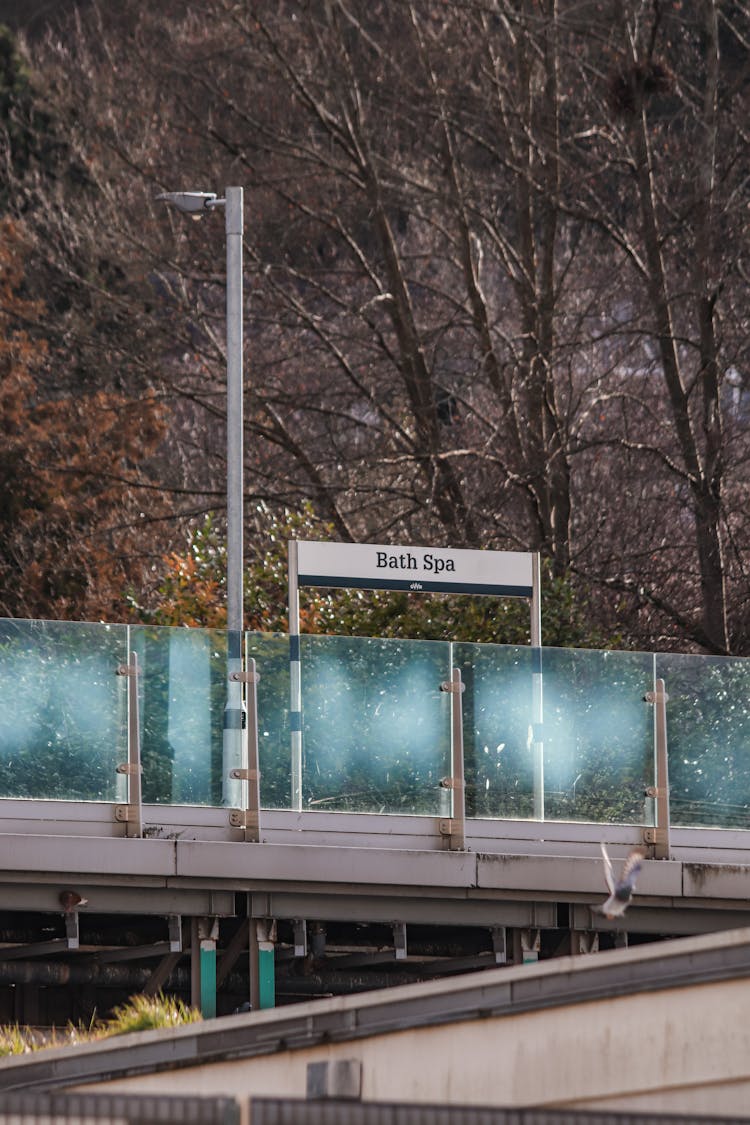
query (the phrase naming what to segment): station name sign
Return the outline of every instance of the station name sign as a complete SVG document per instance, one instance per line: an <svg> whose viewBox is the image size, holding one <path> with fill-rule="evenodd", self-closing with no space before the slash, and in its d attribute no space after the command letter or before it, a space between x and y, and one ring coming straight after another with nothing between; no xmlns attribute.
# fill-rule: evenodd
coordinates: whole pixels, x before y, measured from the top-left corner
<svg viewBox="0 0 750 1125"><path fill-rule="evenodd" d="M297 545L298 586L381 589L494 595L508 597L532 598L533 588L533 557L531 553L475 550L429 547L299 541Z"/></svg>

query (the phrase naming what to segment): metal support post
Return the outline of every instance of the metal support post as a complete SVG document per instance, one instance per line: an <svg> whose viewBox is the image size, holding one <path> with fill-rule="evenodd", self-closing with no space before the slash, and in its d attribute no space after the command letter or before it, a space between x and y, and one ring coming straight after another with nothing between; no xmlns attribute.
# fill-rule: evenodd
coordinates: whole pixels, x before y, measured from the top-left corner
<svg viewBox="0 0 750 1125"><path fill-rule="evenodd" d="M200 1010L204 1018L214 1018L216 1014L217 975L216 970L216 945L218 938L219 923L217 918L192 918L191 926L191 1004Z"/></svg>
<svg viewBox="0 0 750 1125"><path fill-rule="evenodd" d="M232 769L229 777L247 784L246 796L241 810L232 810L230 821L233 827L243 828L246 841L260 842L260 782L257 707L257 684L259 679L254 658L248 658L246 673L232 673L247 685L246 711L247 717L246 736L247 767Z"/></svg>
<svg viewBox="0 0 750 1125"><path fill-rule="evenodd" d="M302 716L300 638L298 568L298 546L296 541L289 541L288 546L288 577L289 589L288 600L290 692L291 789L291 808L295 811L302 811Z"/></svg>
<svg viewBox="0 0 750 1125"><path fill-rule="evenodd" d="M80 941L79 920L79 916L77 911L69 912L64 915L67 948L73 950L79 948Z"/></svg>
<svg viewBox="0 0 750 1125"><path fill-rule="evenodd" d="M227 697L224 715L223 770L223 804L230 807L240 804L238 793L240 786L232 779L232 770L243 768L243 734L245 718L242 699L241 660L243 617L243 276L243 188L227 187L225 194L226 267L227 444L227 590L228 674Z"/></svg>
<svg viewBox="0 0 750 1125"><path fill-rule="evenodd" d="M654 798L655 820L654 827L644 828L644 842L653 847L653 859L668 859L670 855L670 820L666 704L669 698L665 689L665 681L659 678L655 680L655 690L644 695L645 701L654 704L654 733L656 785L645 790L648 797Z"/></svg>
<svg viewBox="0 0 750 1125"><path fill-rule="evenodd" d="M599 933L592 931L570 930L570 949L571 955L583 955L593 953L599 951Z"/></svg>
<svg viewBox="0 0 750 1125"><path fill-rule="evenodd" d="M533 815L535 819L544 820L545 813L544 800L543 706L543 695L541 621L541 582L539 553L535 553L533 557L532 570L532 590L530 638L532 650L532 717L530 742L533 758Z"/></svg>
<svg viewBox="0 0 750 1125"><path fill-rule="evenodd" d="M168 934L170 950L171 953L180 953L183 951L182 928L182 917L179 915L170 915L168 918Z"/></svg>
<svg viewBox="0 0 750 1125"><path fill-rule="evenodd" d="M502 926L498 926L490 928L494 956L496 964L507 964L507 934L506 927Z"/></svg>
<svg viewBox="0 0 750 1125"><path fill-rule="evenodd" d="M308 952L307 933L307 924L305 919L294 919L293 924L294 946L294 957L306 957Z"/></svg>
<svg viewBox="0 0 750 1125"><path fill-rule="evenodd" d="M191 191L183 192L162 192L157 198L196 218L217 208L225 208L226 258L226 436L227 472L226 489L227 517L226 573L228 646L227 693L224 714L222 786L222 803L229 807L239 804L239 782L231 777L231 770L243 768L242 732L244 728L241 681L233 674L241 672L241 644L243 625L243 434L243 263L244 195L242 186L226 187L224 198L218 199L214 192Z"/></svg>
<svg viewBox="0 0 750 1125"><path fill-rule="evenodd" d="M514 964L538 962L540 947L540 931L536 929L514 929L513 934L513 958Z"/></svg>
<svg viewBox="0 0 750 1125"><path fill-rule="evenodd" d="M115 817L117 821L125 823L127 838L141 838L143 833L140 734L138 681L139 671L137 654L133 651L130 655L130 663L118 666L116 675L128 677L128 762L119 764L116 768L117 773L126 776L127 803L115 806Z"/></svg>
<svg viewBox="0 0 750 1125"><path fill-rule="evenodd" d="M275 1007L275 955L276 923L270 919L251 919L249 933L250 1002L253 1010L267 1009Z"/></svg>
<svg viewBox="0 0 750 1125"><path fill-rule="evenodd" d="M402 960L407 958L407 934L405 922L393 922L392 928L395 956L396 960Z"/></svg>
<svg viewBox="0 0 750 1125"><path fill-rule="evenodd" d="M451 792L451 820L440 820L440 832L449 839L450 850L465 850L465 799L462 698L465 686L462 682L460 669L454 667L451 680L441 683L440 690L451 694L451 776L441 779L441 786Z"/></svg>

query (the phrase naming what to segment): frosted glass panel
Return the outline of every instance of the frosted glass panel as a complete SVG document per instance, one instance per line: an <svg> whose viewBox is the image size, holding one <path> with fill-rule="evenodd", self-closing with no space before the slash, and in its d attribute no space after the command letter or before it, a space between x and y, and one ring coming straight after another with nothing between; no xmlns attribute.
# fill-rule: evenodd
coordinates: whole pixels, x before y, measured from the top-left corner
<svg viewBox="0 0 750 1125"><path fill-rule="evenodd" d="M222 805L223 720L227 681L227 633L219 630L164 628L133 626L130 631L130 645L137 655L140 668L139 691L143 802L148 803L210 805Z"/></svg>
<svg viewBox="0 0 750 1125"><path fill-rule="evenodd" d="M29 621L0 619L0 796L81 800L117 800L123 785L115 768L127 758L127 679L117 675L117 667L127 660L127 630L125 626L60 622Z"/></svg>
<svg viewBox="0 0 750 1125"><path fill-rule="evenodd" d="M445 793L439 781L450 772L450 697L439 688L450 676L450 646L446 643L357 638L302 636L301 645L303 721L303 808L394 813L439 814L445 807Z"/></svg>
<svg viewBox="0 0 750 1125"><path fill-rule="evenodd" d="M653 711L643 698L653 685L653 657L642 653L544 649L541 656L542 708L541 736L544 748L544 819L601 822L651 823L651 803L644 798L645 787L653 784ZM454 661L464 680L464 731L467 816L532 819L533 813L532 688L535 653L528 647L454 644Z"/></svg>
<svg viewBox="0 0 750 1125"><path fill-rule="evenodd" d="M663 654L656 654L657 675L665 680L668 697L667 708L671 822L675 825L750 828L750 662L746 659Z"/></svg>

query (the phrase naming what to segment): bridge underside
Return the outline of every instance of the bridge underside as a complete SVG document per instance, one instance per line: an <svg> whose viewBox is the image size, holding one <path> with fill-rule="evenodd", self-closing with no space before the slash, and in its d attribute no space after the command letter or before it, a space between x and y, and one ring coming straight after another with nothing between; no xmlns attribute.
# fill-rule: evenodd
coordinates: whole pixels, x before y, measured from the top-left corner
<svg viewBox="0 0 750 1125"><path fill-rule="evenodd" d="M0 1021L45 1025L91 1020L137 992L169 992L202 1007L206 1015L228 1013L248 1004L260 1008L318 996L366 990L509 963L570 954L594 954L597 949L750 925L750 840L744 831L672 828L670 859L645 861L633 905L621 921L609 921L596 911L606 894L598 842L605 840L615 863L644 838L642 827L522 821L467 821L466 850L454 852L438 818L263 810L261 840L250 844L228 821L228 809L144 806L144 838L127 838L108 804L0 800Z"/></svg>

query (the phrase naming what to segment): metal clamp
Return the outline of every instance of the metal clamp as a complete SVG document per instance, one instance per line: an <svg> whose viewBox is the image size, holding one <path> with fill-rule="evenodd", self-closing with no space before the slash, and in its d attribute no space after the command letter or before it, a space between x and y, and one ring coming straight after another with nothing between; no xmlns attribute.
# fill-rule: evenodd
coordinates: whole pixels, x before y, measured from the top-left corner
<svg viewBox="0 0 750 1125"><path fill-rule="evenodd" d="M231 779L242 780L250 780L255 781L260 779L260 770L241 768L234 768L230 770L229 775Z"/></svg>
<svg viewBox="0 0 750 1125"><path fill-rule="evenodd" d="M447 776L442 778L439 783L441 788L455 790L459 790L464 788L464 778L451 777Z"/></svg>
<svg viewBox="0 0 750 1125"><path fill-rule="evenodd" d="M666 845L669 841L669 833L667 828L657 828L649 827L643 829L643 837L644 843L651 845Z"/></svg>
<svg viewBox="0 0 750 1125"><path fill-rule="evenodd" d="M654 704L665 702L666 703L670 698L666 691L662 692L658 691L649 691L644 694L643 699L646 702Z"/></svg>
<svg viewBox="0 0 750 1125"><path fill-rule="evenodd" d="M260 824L260 816L259 811L235 809L229 811L229 823L232 828L251 829L258 833Z"/></svg>
<svg viewBox="0 0 750 1125"><path fill-rule="evenodd" d="M116 773L120 774L131 775L142 774L142 763L128 762L119 764L116 767Z"/></svg>
<svg viewBox="0 0 750 1125"><path fill-rule="evenodd" d="M118 822L125 823L134 823L139 821L138 812L134 805L115 805L115 818Z"/></svg>
<svg viewBox="0 0 750 1125"><path fill-rule="evenodd" d="M116 675L121 676L131 676L136 677L140 674L140 670L137 665L121 664L116 667Z"/></svg>
<svg viewBox="0 0 750 1125"><path fill-rule="evenodd" d="M257 684L260 680L260 676L257 672L255 673L240 671L232 671L228 677L229 681L252 684Z"/></svg>
<svg viewBox="0 0 750 1125"><path fill-rule="evenodd" d="M463 682L449 681L445 681L440 684L440 691L450 693L462 694L465 690L465 685Z"/></svg>

